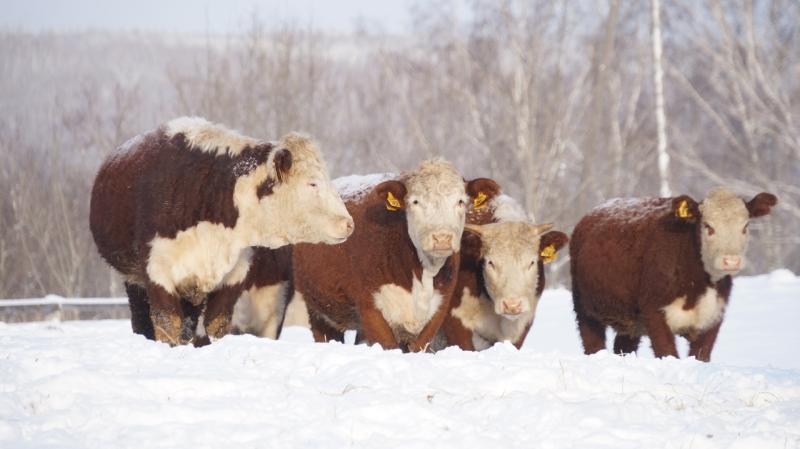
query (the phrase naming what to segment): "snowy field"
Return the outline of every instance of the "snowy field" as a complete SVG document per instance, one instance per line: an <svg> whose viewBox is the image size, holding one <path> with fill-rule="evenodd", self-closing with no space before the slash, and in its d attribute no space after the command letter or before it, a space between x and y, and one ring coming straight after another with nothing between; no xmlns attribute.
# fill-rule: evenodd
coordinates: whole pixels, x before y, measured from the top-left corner
<svg viewBox="0 0 800 449"><path fill-rule="evenodd" d="M800 279L783 270L768 275L737 279L726 318L710 365L684 359L653 360L649 346L644 343L639 356L619 357L606 353L583 357L570 308L569 293L563 290L547 290L540 306L537 321L522 351L505 344L480 353L468 353L452 348L437 354L403 354L374 347L312 343L308 329L288 328L282 342L231 335L206 348L170 347L133 335L126 321L0 324L0 448L339 448L343 447L406 448L799 448L800 440Z"/></svg>

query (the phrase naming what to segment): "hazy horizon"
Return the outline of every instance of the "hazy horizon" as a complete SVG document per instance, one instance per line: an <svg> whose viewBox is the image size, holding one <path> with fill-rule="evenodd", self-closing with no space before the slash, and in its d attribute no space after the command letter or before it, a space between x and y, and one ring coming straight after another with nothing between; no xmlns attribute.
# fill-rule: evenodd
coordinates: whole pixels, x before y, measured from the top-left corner
<svg viewBox="0 0 800 449"><path fill-rule="evenodd" d="M214 34L235 33L238 29L247 30L250 15L255 13L259 19L267 24L289 22L310 26L319 30L331 32L349 32L362 26L390 33L400 33L408 27L410 1L392 0L378 2L366 0L343 0L334 2L321 0L231 0L227 1L203 0L172 0L168 1L146 0L131 2L116 0L78 0L67 2L56 0L31 0L23 2L6 0L0 0L0 6L4 12L0 19L0 29L7 31L41 32L45 31L66 32L95 31L141 31L187 33L210 33Z"/></svg>

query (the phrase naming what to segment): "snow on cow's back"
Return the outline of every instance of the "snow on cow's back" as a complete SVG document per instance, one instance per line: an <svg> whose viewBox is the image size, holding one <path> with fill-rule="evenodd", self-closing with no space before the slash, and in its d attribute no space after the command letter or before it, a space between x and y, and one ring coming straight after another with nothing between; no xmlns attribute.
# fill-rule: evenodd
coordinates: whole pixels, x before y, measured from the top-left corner
<svg viewBox="0 0 800 449"><path fill-rule="evenodd" d="M634 223L649 219L655 215L662 213L668 212L671 204L671 198L616 198L607 201L591 210L586 216L603 217L605 221L610 221L622 223Z"/></svg>
<svg viewBox="0 0 800 449"><path fill-rule="evenodd" d="M376 173L378 174L358 175L351 175L337 178L333 180L333 184L344 201L358 201L368 194L373 187L384 181L396 178L398 174L392 173Z"/></svg>

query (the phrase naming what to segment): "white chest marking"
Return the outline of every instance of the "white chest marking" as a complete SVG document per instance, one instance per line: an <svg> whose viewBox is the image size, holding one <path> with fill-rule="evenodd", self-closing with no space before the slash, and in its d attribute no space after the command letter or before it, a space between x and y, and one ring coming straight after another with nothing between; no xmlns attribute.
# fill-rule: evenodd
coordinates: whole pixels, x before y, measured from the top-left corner
<svg viewBox="0 0 800 449"><path fill-rule="evenodd" d="M147 265L147 273L151 280L165 288L169 293L175 293L177 288L190 284L205 292L214 291L221 283L234 284L244 279L250 262L250 251L235 243L235 234L233 230L220 224L201 222L195 226L179 232L174 238L165 238L157 236L150 242L151 250Z"/></svg>
<svg viewBox="0 0 800 449"><path fill-rule="evenodd" d="M451 315L459 319L464 327L473 332L473 342L476 350L484 349L497 342L507 340L514 343L520 338L525 329L534 319L538 298L532 301L530 311L522 314L515 320L510 320L495 313L492 300L485 296L478 298L466 287L463 292L460 305L451 311Z"/></svg>
<svg viewBox="0 0 800 449"><path fill-rule="evenodd" d="M666 322L673 333L680 334L692 331L703 331L715 325L722 319L725 308L725 302L715 289L709 287L706 291L697 301L693 308L686 310L684 307L687 297L683 296L676 299L670 304L662 309L664 311Z"/></svg>
<svg viewBox="0 0 800 449"><path fill-rule="evenodd" d="M375 304L388 322L396 332L400 330L415 335L419 334L435 313L442 302L442 296L434 287L433 279L435 273L427 269L423 269L421 280L414 277L411 292L395 284L384 284L377 292L373 293Z"/></svg>

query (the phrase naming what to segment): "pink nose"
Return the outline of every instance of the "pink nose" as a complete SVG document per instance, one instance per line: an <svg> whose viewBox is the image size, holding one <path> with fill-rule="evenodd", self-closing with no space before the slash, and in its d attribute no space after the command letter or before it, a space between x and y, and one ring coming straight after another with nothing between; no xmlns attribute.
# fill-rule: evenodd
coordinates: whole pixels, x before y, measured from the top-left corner
<svg viewBox="0 0 800 449"><path fill-rule="evenodd" d="M739 256L723 256L722 259L723 270L737 270L741 268L742 262L742 258Z"/></svg>
<svg viewBox="0 0 800 449"><path fill-rule="evenodd" d="M448 250L452 249L452 242L453 238L452 234L448 233L437 233L432 235L433 243L433 250Z"/></svg>
<svg viewBox="0 0 800 449"><path fill-rule="evenodd" d="M512 315L516 315L522 313L522 301L518 299L508 299L502 301L502 309L504 314Z"/></svg>

